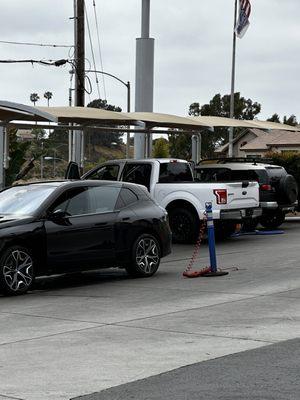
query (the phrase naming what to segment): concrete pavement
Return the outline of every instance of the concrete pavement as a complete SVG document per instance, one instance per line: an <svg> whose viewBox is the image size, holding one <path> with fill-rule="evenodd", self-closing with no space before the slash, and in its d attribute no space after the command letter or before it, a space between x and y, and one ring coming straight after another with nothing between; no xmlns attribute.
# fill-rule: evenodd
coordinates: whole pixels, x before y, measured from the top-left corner
<svg viewBox="0 0 300 400"><path fill-rule="evenodd" d="M193 246L175 246L173 254L164 260L157 275L149 279L128 279L123 271L115 270L85 274L80 277L56 277L41 281L32 293L21 297L0 299L0 399L44 400L68 399L159 374L184 366L295 338L300 334L300 256L299 252L300 224L287 222L284 235L268 236L246 236L232 239L218 245L218 265L230 269L230 275L219 278L182 279L181 275L193 250ZM197 262L199 267L208 265L207 245L203 245Z"/></svg>

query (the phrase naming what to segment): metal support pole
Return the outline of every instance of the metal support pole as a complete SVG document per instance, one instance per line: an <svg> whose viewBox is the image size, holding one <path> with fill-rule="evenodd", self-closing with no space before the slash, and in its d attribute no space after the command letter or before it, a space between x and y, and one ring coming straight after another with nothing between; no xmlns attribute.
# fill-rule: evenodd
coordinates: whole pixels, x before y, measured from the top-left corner
<svg viewBox="0 0 300 400"><path fill-rule="evenodd" d="M234 101L235 79L235 72L236 50L236 35L235 31L237 15L237 0L235 0L234 15L233 39L232 60L232 66L231 83L231 87L230 108L230 118L234 118ZM233 157L233 127L229 127L229 142L228 155L229 157Z"/></svg>
<svg viewBox="0 0 300 400"><path fill-rule="evenodd" d="M126 87L127 85L127 112L130 113L131 104L131 90L130 83L128 80ZM126 149L126 158L130 158L130 132L127 132Z"/></svg>
<svg viewBox="0 0 300 400"><path fill-rule="evenodd" d="M136 76L135 111L140 112L153 112L153 91L154 69L154 39L149 37L150 27L150 0L142 0L142 11L141 34L141 38L138 38L136 44ZM143 158L146 138L144 134L135 133L134 138L134 158ZM148 152L151 153L151 148L152 136L150 139L150 148Z"/></svg>

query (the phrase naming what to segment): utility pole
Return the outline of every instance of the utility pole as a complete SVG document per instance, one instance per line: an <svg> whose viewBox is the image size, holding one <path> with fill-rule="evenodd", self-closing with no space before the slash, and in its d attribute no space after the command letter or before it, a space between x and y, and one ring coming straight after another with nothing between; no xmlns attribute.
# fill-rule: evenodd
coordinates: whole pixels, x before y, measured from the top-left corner
<svg viewBox="0 0 300 400"><path fill-rule="evenodd" d="M84 85L85 77L85 17L84 0L74 0L74 40L75 48L74 60L75 93L74 106L84 107L85 101L85 89ZM72 140L69 144L71 148L71 159L79 164L82 169L83 167L83 152L84 148L83 146L84 142L83 140L84 136L82 131L74 131L71 136Z"/></svg>
<svg viewBox="0 0 300 400"><path fill-rule="evenodd" d="M154 39L149 37L150 27L150 0L142 0L142 11L141 34L141 38L138 38L136 44L136 79L135 102L135 112L153 112L153 91L154 69ZM147 134L147 141L145 133L134 133L134 158L143 158L145 155L145 149L147 149L147 155L151 154L151 143L152 135Z"/></svg>

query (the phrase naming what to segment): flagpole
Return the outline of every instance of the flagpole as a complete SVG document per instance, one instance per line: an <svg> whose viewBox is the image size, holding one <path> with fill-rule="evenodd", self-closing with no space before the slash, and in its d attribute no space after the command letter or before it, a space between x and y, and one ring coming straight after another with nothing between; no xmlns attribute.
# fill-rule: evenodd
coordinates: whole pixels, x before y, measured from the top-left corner
<svg viewBox="0 0 300 400"><path fill-rule="evenodd" d="M237 17L237 0L235 0L234 15L233 37L233 41L232 60L232 64L231 83L231 87L230 108L230 118L234 118L234 101L235 79L235 72L236 50L236 34L235 30ZM233 127L232 127L230 128L229 129L229 142L228 155L229 157L233 157Z"/></svg>

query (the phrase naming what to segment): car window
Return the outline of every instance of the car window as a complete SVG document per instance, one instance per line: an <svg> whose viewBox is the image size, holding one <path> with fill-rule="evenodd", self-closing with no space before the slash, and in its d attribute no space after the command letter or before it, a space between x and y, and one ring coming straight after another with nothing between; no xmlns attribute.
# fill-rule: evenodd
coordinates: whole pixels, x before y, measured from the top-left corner
<svg viewBox="0 0 300 400"><path fill-rule="evenodd" d="M150 189L150 184L151 172L152 168L150 164L145 163L141 164L130 163L126 164L123 170L122 179L125 182L129 182L138 184L146 186L149 191Z"/></svg>
<svg viewBox="0 0 300 400"><path fill-rule="evenodd" d="M0 193L0 214L5 215L5 214L24 215L32 215L47 198L57 187L49 185L50 186L34 184L30 185L18 186L12 187L5 190Z"/></svg>
<svg viewBox="0 0 300 400"><path fill-rule="evenodd" d="M50 209L51 212L61 211L66 212L69 216L75 215L88 214L90 211L90 202L89 197L87 192L87 188L83 187L79 187L68 190L59 197L55 202Z"/></svg>
<svg viewBox="0 0 300 400"><path fill-rule="evenodd" d="M99 213L114 212L115 208L120 191L120 187L106 186L102 186L92 187L87 190L91 198L91 213Z"/></svg>
<svg viewBox="0 0 300 400"><path fill-rule="evenodd" d="M193 181L193 176L190 167L188 163L178 162L171 162L169 163L161 163L160 167L159 182L160 183L185 182L189 182Z"/></svg>
<svg viewBox="0 0 300 400"><path fill-rule="evenodd" d="M118 177L119 169L119 165L106 165L101 167L90 175L87 176L86 179L97 180L109 180L116 181Z"/></svg>
<svg viewBox="0 0 300 400"><path fill-rule="evenodd" d="M127 188L122 188L121 190L120 197L122 206L125 207L135 203L138 201L138 198L136 194L131 190Z"/></svg>
<svg viewBox="0 0 300 400"><path fill-rule="evenodd" d="M97 186L93 187L77 188L68 191L59 198L55 203L52 209L53 212L60 210L66 212L68 216L102 213L114 211L115 207L120 191L120 187L102 186Z"/></svg>
<svg viewBox="0 0 300 400"><path fill-rule="evenodd" d="M204 168L202 169L198 169L197 171L198 179L202 182L208 182L206 183L213 182L229 182L231 179L231 172L229 169L225 168Z"/></svg>

